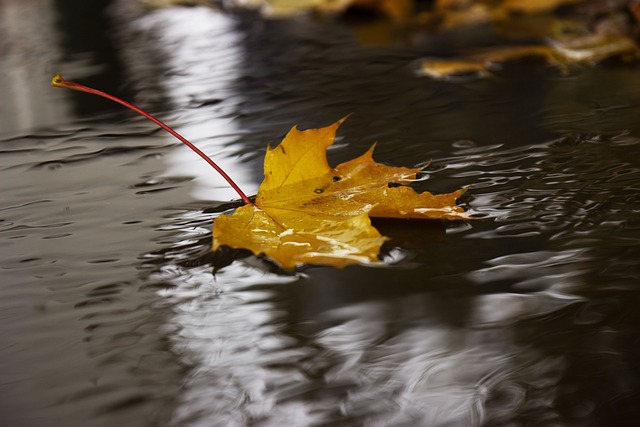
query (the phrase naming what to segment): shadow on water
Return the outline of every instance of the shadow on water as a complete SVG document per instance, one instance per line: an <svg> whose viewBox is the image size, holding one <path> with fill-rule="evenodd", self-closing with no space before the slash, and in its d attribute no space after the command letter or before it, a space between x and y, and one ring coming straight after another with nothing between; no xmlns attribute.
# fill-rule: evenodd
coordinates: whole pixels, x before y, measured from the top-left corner
<svg viewBox="0 0 640 427"><path fill-rule="evenodd" d="M226 165L253 192L261 178L260 163L266 144L277 142L292 125L323 126L351 112L330 155L335 163L358 155L376 141L378 160L399 165L429 164L426 179L416 185L438 192L472 185L463 203L482 219L463 224L380 221L375 224L393 239L384 249L382 267L307 267L287 276L255 256L245 256L214 272L216 260L211 253L211 219L235 207L234 195L193 156L144 123L71 94L65 107L84 118L79 125L59 125L2 140L2 182L9 197L0 212L3 254L1 392L3 419L17 426L109 426L113 425L236 426L330 425L449 426L513 425L632 426L640 419L640 342L638 241L639 124L635 119L640 93L636 67L611 64L566 77L538 68L514 66L492 80L452 84L415 78L410 62L427 53L410 47L383 48L358 45L350 28L339 22L266 21L223 15L208 8L171 9L142 13L124 2L102 3L97 16L110 15L115 25L95 21L96 39L78 40L67 2L57 2L67 61L91 55L97 65L85 81L122 94L166 117L176 128Z"/></svg>

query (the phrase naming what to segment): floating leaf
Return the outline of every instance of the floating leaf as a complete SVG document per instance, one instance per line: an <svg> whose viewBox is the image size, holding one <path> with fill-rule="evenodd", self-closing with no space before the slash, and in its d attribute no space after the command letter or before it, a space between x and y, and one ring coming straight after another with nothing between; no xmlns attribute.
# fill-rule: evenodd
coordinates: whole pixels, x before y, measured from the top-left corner
<svg viewBox="0 0 640 427"><path fill-rule="evenodd" d="M558 7L571 4L577 4L583 2L583 0L503 0L501 7L509 11L514 12L531 14L548 12L558 8Z"/></svg>
<svg viewBox="0 0 640 427"><path fill-rule="evenodd" d="M633 40L623 35L607 34L595 34L586 36L550 41L550 46L532 45L501 47L495 48L453 59L444 59L430 58L420 61L417 73L438 80L447 80L459 77L487 77L491 75L490 71L497 65L509 61L533 57L542 58L547 64L555 66L565 72L570 65L592 64L611 57L633 58L638 56L638 48Z"/></svg>
<svg viewBox="0 0 640 427"><path fill-rule="evenodd" d="M428 58L420 61L418 66L417 75L429 77L435 80L450 80L458 78L481 78L490 76L488 65L483 61L472 58L448 59L432 58Z"/></svg>
<svg viewBox="0 0 640 427"><path fill-rule="evenodd" d="M220 216L215 221L213 250L223 246L248 249L257 254L265 254L288 270L304 263L331 265L340 267L355 263L376 263L382 245L386 239L371 224L370 217L441 219L453 220L471 218L455 202L465 191L461 190L448 194L436 195L426 192L420 194L407 185L415 180L420 168L392 167L375 162L372 156L373 148L357 158L333 168L327 163L326 150L333 142L340 121L328 127L301 131L294 127L277 147L267 150L264 165L265 178L258 191L255 204L240 207L230 216Z"/></svg>
<svg viewBox="0 0 640 427"><path fill-rule="evenodd" d="M595 63L611 57L622 56L637 57L638 53L638 47L632 39L624 35L603 33L589 35L562 40L552 41L551 45L555 52L569 62L584 63Z"/></svg>
<svg viewBox="0 0 640 427"><path fill-rule="evenodd" d="M356 7L373 11L387 16L396 21L401 21L406 19L412 14L413 8L413 0L232 0L226 3L232 6L246 7L259 10L264 16L289 16L306 12L316 12L328 14L343 12L351 7Z"/></svg>
<svg viewBox="0 0 640 427"><path fill-rule="evenodd" d="M552 49L546 46L513 46L511 47L500 47L456 59L441 59L431 58L420 61L419 65L418 74L430 77L437 80L447 80L459 77L487 77L491 75L490 70L499 64L516 59L521 59L531 57L537 57L541 58L551 65L562 66L564 62L560 56Z"/></svg>

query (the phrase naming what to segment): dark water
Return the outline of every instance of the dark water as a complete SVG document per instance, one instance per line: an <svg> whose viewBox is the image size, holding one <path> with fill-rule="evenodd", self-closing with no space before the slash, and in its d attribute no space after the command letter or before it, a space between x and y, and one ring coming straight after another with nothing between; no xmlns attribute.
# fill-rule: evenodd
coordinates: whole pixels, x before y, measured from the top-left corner
<svg viewBox="0 0 640 427"><path fill-rule="evenodd" d="M35 7L29 2L3 2L1 162L0 419L7 426L637 426L640 414L640 67L613 62L563 75L540 66L514 65L488 80L449 83L417 78L412 62L430 52L423 44L380 46L359 42L356 29L342 22L266 21L227 16L202 7L138 13L125 3L81 9L81 2L57 1ZM336 162L355 157L377 140L377 160L397 165L431 164L427 180L418 184L437 193L471 185L463 204L484 219L462 224L389 221L375 223L391 239L380 267L306 267L294 275L282 275L255 257L241 258L213 274L218 259L210 255L212 218L235 206L234 193L197 157L147 123L101 100L49 88L48 81L55 72L128 97L167 121L217 159L252 194L261 180L261 161L266 144L277 143L291 126L322 127L351 112L330 157Z"/></svg>

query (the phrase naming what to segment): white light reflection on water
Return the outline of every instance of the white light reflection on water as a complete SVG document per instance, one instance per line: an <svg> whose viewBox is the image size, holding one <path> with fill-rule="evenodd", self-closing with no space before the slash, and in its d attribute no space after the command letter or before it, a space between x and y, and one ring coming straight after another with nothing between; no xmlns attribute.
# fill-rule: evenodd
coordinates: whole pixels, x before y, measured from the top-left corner
<svg viewBox="0 0 640 427"><path fill-rule="evenodd" d="M408 426L476 426L508 423L525 413L534 413L541 419L558 420L554 407L557 387L563 378L566 362L561 356L551 356L518 338L518 323L524 319L553 314L579 299L545 292L530 294L491 294L472 297L468 318L459 324L444 322L436 313L441 312L443 302L439 294L420 294L382 301L356 303L318 313L296 325L310 339L302 341L286 333L289 316L274 300L277 285L305 286L311 277L273 275L235 263L213 279L209 268L183 270L175 267L165 269L156 279L172 281L177 286L164 292L164 298L174 303L176 315L168 326L172 330L174 351L192 369L185 381L173 422L177 425L200 426L304 426L327 425Z"/></svg>
<svg viewBox="0 0 640 427"><path fill-rule="evenodd" d="M344 363L335 367L326 377L328 386L349 383L358 384L339 404L343 413L366 421L365 425L386 426L477 426L510 421L520 413L542 407L551 408L554 397L554 387L562 377L563 361L558 358L543 357L533 348L528 348L516 342L515 331L508 327L510 323L527 316L537 314L539 306L552 306L554 310L560 305L555 298L519 295L488 295L477 298L473 303L473 315L468 327L453 327L426 319L387 340L384 336L396 323L405 326L402 318L388 318L383 315L390 309L383 304L367 304L327 313L334 320L343 320L339 325L326 330L319 339L326 351L343 357ZM410 313L422 306L438 305L437 298L424 295L418 298L408 298L402 302L404 312Z"/></svg>
<svg viewBox="0 0 640 427"><path fill-rule="evenodd" d="M486 262L491 266L471 272L468 277L477 284L484 284L502 281L513 281L513 289L534 289L558 292L569 292L573 289L579 289L582 284L581 276L586 273L589 260L585 250L565 250L560 252L548 251L541 251L526 253L512 254L495 258Z"/></svg>
<svg viewBox="0 0 640 427"><path fill-rule="evenodd" d="M53 67L62 57L58 34L56 33L53 1L44 0L37 2L26 2L12 1L0 2L0 67L2 74L0 81L0 93L3 99L0 105L0 134L15 131L24 131L36 128L55 125L62 122L70 115L68 106L64 101L64 94L60 91L52 91L49 82L55 71ZM66 65L76 71L80 68L78 63Z"/></svg>
<svg viewBox="0 0 640 427"><path fill-rule="evenodd" d="M278 314L268 302L261 301L267 298L267 292L254 291L246 292L242 289L257 283L261 285L285 283L297 280L292 276L269 275L261 271L235 264L223 270L214 280L209 266L198 269L183 270L178 267L167 267L155 278L174 282L177 287L163 292L163 297L174 304L175 316L167 327L172 331L174 351L192 370L184 381L183 390L174 414L174 423L179 425L208 426L246 426L250 418L265 418L272 415L277 406L274 394L267 389L287 386L303 379L301 374L292 370L269 368L270 364L280 363L301 358L306 351L294 347L292 340L279 333ZM302 414L294 408L278 409L286 415L279 420L299 421Z"/></svg>
<svg viewBox="0 0 640 427"><path fill-rule="evenodd" d="M170 8L155 11L140 18L135 27L140 31L153 34L159 39L155 46L163 51L161 55L167 61L163 65L167 70L161 78L160 83L169 101L180 114L176 130L196 145L224 169L248 195L257 191L257 183L250 178L249 167L238 158L237 147L232 146L242 133L233 120L241 96L234 89L234 81L238 78L243 54L240 45L239 34L234 30L231 18L206 7ZM167 157L168 169L165 174L171 176L183 176L187 174L194 177L193 196L203 200L227 200L240 198L226 181L201 159L186 147L181 146Z"/></svg>

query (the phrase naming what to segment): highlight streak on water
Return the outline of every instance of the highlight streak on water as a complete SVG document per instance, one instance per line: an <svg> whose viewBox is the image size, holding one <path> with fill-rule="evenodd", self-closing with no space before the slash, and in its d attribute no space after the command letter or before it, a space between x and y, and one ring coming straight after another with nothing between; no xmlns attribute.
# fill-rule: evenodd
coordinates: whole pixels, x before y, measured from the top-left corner
<svg viewBox="0 0 640 427"><path fill-rule="evenodd" d="M237 143L242 132L233 119L234 112L243 101L243 96L235 90L243 54L239 46L240 36L233 31L235 22L209 8L160 9L133 22L133 30L153 40L160 48L157 54L166 58L166 67L171 70L171 74L162 79L162 85L168 101L187 112L181 117L176 117L177 130L197 145L222 167L246 193L251 194L257 192L257 183L250 179L251 169L237 155ZM238 195L229 187L228 183L186 147L181 147L167 157L167 176L183 175L186 170L195 177L192 197L203 200L218 200L237 199ZM148 71L141 70L135 78L144 79ZM144 45L135 46L140 50L144 49Z"/></svg>

